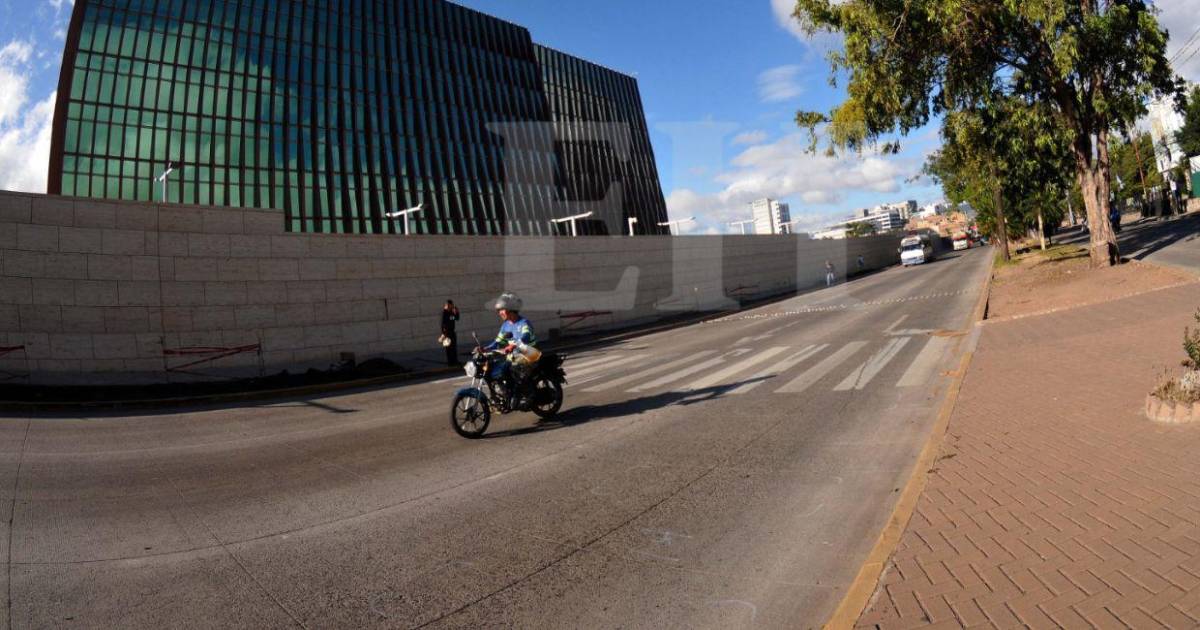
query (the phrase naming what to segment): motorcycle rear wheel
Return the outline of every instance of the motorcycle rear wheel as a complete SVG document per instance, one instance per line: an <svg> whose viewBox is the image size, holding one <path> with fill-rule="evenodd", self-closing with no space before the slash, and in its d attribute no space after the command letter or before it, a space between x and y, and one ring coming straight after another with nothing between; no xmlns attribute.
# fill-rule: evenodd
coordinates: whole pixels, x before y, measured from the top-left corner
<svg viewBox="0 0 1200 630"><path fill-rule="evenodd" d="M540 419L550 419L558 413L563 403L563 389L561 384L549 378L540 377L534 385L532 399L532 410Z"/></svg>
<svg viewBox="0 0 1200 630"><path fill-rule="evenodd" d="M450 412L451 424L456 433L465 438L472 439L477 439L483 436L487 429L490 422L490 408L487 401L481 393L459 393L454 399Z"/></svg>

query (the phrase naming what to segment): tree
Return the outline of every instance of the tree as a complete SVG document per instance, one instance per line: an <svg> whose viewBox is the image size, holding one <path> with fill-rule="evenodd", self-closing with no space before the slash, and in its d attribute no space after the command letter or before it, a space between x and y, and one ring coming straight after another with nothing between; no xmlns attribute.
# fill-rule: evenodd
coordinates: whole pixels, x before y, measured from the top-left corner
<svg viewBox="0 0 1200 630"><path fill-rule="evenodd" d="M1069 137L1055 123L1053 112L1044 105L1026 103L1014 97L1006 97L981 108L952 112L946 115L942 129L943 147L926 162L924 172L942 184L946 196L955 203L967 203L976 208L980 227L995 240L1003 259L1009 260L1008 234L1028 231L1035 226L1044 231L1046 220L1061 221L1061 204L1065 199L1070 164Z"/></svg>
<svg viewBox="0 0 1200 630"><path fill-rule="evenodd" d="M847 237L864 237L876 235L876 227L873 223L865 221L861 221L850 224L847 229Z"/></svg>
<svg viewBox="0 0 1200 630"><path fill-rule="evenodd" d="M1200 87L1194 87L1191 92L1184 108L1184 125L1176 134L1176 140L1180 148L1187 157L1200 156Z"/></svg>
<svg viewBox="0 0 1200 630"><path fill-rule="evenodd" d="M1167 37L1146 1L1132 0L797 0L794 15L809 34L824 31L842 33L845 46L829 56L834 77L848 76L848 99L828 112L799 112L796 122L812 131L815 148L817 127L824 124L831 148L861 149L882 143L884 150L898 150L891 134L906 134L952 112L984 109L1008 96L1051 108L1057 124L1069 134L1073 174L1079 183L1090 224L1092 262L1096 267L1119 262L1116 238L1106 218L1110 192L1110 136L1144 114L1149 96L1179 93L1180 85L1165 57Z"/></svg>

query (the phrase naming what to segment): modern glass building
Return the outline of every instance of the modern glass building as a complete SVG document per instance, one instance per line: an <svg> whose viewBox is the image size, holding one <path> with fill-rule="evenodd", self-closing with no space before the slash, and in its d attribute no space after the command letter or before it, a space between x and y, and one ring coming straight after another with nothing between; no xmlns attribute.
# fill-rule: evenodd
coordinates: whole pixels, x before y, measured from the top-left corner
<svg viewBox="0 0 1200 630"><path fill-rule="evenodd" d="M594 214L578 226L581 233L624 233L634 217L638 233L665 233L666 211L635 78L533 43L526 28L441 0L75 0L61 72L49 170L49 193L150 202L164 199L158 176L173 164L164 192L169 202L281 209L292 231L339 233L402 233L403 225L385 213L421 206L409 223L414 234L562 234L564 227L550 222L580 209Z"/></svg>

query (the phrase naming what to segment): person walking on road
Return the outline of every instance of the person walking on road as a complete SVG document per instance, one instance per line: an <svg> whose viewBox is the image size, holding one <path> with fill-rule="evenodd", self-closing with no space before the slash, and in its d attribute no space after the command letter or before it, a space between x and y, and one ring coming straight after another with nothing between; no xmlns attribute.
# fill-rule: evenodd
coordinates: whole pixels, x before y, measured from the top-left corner
<svg viewBox="0 0 1200 630"><path fill-rule="evenodd" d="M834 266L831 261L827 260L825 262L826 279L827 287L831 287L836 281L835 270Z"/></svg>
<svg viewBox="0 0 1200 630"><path fill-rule="evenodd" d="M456 331L456 323L460 318L459 310L452 301L448 299L443 307L441 325L441 343L445 349L447 366L456 366L460 365L458 358L458 347Z"/></svg>

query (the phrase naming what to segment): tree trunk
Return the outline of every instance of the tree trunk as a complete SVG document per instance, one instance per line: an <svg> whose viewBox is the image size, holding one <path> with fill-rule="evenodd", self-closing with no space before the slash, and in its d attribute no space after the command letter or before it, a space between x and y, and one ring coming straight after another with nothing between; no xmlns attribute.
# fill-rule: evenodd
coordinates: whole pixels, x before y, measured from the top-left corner
<svg viewBox="0 0 1200 630"><path fill-rule="evenodd" d="M1105 132L1098 143L1098 156L1092 157L1092 138L1086 134L1080 134L1073 144L1077 174L1086 210L1090 240L1089 250L1092 268L1096 268L1115 265L1119 262L1119 252L1116 241L1108 216L1110 187L1108 181L1109 174L1107 158L1108 154L1107 147L1103 144L1108 140Z"/></svg>
<svg viewBox="0 0 1200 630"><path fill-rule="evenodd" d="M1038 231L1040 242L1040 246L1043 253L1047 248L1047 244L1045 234L1044 222L1042 209L1039 207L1037 211L1038 227Z"/></svg>
<svg viewBox="0 0 1200 630"><path fill-rule="evenodd" d="M994 176L995 180L994 198L996 231L996 241L1001 250L1002 261L1011 261L1011 255L1008 244L1007 229L999 178Z"/></svg>

